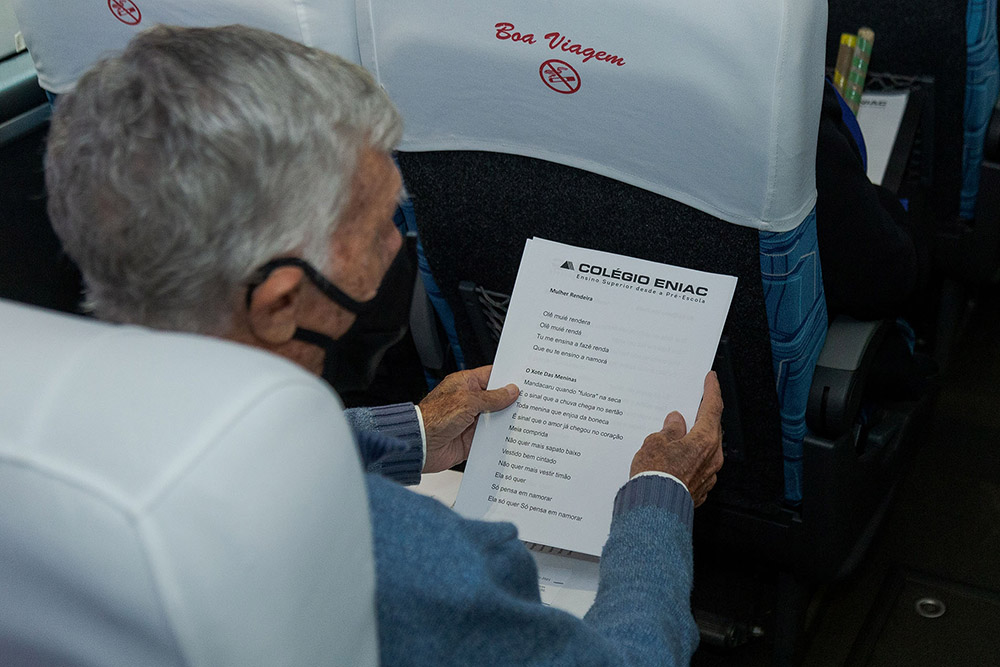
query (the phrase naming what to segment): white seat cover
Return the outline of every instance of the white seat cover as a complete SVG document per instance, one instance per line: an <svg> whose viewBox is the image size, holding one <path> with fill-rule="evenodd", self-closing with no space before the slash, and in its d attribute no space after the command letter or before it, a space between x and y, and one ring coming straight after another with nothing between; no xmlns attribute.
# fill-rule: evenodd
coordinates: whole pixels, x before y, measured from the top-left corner
<svg viewBox="0 0 1000 667"><path fill-rule="evenodd" d="M214 26L238 23L272 31L294 40L337 54L355 63L359 63L354 0L101 0L62 2L39 2L35 0L13 0L13 6L42 87L54 93L63 93L72 89L79 78L103 55L122 49L135 34L158 23L187 26Z"/></svg>
<svg viewBox="0 0 1000 667"><path fill-rule="evenodd" d="M201 337L104 324L0 301L0 516L0 662L6 664L165 665L261 665L378 664L373 561L365 488L356 450L338 400L322 382L281 358L241 346Z"/></svg>
<svg viewBox="0 0 1000 667"><path fill-rule="evenodd" d="M632 0L628 2L503 0L487 3L457 3L444 0L357 0L362 63L373 72L403 113L407 127L401 150L482 150L522 154L596 172L683 202L732 223L772 231L795 228L815 204L814 165L823 80L826 9L825 0Z"/></svg>

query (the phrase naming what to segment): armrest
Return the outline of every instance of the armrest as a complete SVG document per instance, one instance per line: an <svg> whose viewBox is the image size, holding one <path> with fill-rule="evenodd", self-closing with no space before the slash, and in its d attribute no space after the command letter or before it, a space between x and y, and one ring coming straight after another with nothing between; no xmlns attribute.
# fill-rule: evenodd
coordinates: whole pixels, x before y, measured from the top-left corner
<svg viewBox="0 0 1000 667"><path fill-rule="evenodd" d="M814 433L831 437L837 437L852 428L859 408L870 368L876 352L888 325L886 321L861 322L845 316L838 316L829 327L825 343L817 362L810 391L806 417L808 426Z"/></svg>

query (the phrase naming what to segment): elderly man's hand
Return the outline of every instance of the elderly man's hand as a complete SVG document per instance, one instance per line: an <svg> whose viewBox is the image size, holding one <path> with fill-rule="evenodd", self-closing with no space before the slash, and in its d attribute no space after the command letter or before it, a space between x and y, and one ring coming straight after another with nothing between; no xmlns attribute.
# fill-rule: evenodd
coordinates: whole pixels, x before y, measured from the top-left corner
<svg viewBox="0 0 1000 667"><path fill-rule="evenodd" d="M461 371L448 375L419 404L424 424L427 442L426 457L423 472L427 473L445 470L467 459L479 414L504 409L516 401L519 391L513 383L494 390L486 390L492 366L483 366L472 370Z"/></svg>
<svg viewBox="0 0 1000 667"><path fill-rule="evenodd" d="M704 382L704 393L694 426L687 432L685 421L679 412L672 412L666 417L662 430L647 437L633 459L631 467L631 475L649 471L657 471L670 474L681 480L688 488L696 506L701 505L716 482L716 474L723 464L721 416L724 409L716 373L710 372Z"/></svg>

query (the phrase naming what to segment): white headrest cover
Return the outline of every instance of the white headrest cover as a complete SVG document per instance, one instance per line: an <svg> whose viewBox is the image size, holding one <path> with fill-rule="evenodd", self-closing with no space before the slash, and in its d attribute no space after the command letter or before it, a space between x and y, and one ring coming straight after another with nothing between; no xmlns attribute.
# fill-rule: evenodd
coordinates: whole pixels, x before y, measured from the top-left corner
<svg viewBox="0 0 1000 667"><path fill-rule="evenodd" d="M9 665L34 653L34 663L129 665L377 664L373 561L365 488L354 442L336 397L317 379L283 359L245 347L203 337L108 325L0 301L0 576L0 654Z"/></svg>
<svg viewBox="0 0 1000 667"><path fill-rule="evenodd" d="M237 23L272 31L294 40L331 52L359 64L354 0L114 0L87 2L38 2L34 0L13 0L13 6L42 87L54 93L63 93L72 89L79 78L101 57L122 49L136 33L157 24L189 26L217 26Z"/></svg>
<svg viewBox="0 0 1000 667"><path fill-rule="evenodd" d="M444 0L357 0L362 63L375 74L407 120L402 150L487 150L536 157L599 173L681 201L731 223L780 232L797 226L815 204L815 154L822 95L826 17L826 0L659 0L544 2L533 0L502 0L486 3L457 3Z"/></svg>

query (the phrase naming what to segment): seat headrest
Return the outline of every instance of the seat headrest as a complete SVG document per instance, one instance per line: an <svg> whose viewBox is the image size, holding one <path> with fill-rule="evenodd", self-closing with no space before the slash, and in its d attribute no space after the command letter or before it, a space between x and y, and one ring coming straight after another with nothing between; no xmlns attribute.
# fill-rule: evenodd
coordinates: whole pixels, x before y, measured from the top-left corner
<svg viewBox="0 0 1000 667"><path fill-rule="evenodd" d="M573 3L502 0L483 6L434 0L360 0L358 14L362 64L374 73L406 118L406 133L400 148L407 151L480 150L520 154L595 172L673 198L734 224L781 232L796 227L814 206L816 141L822 94L826 16L826 0L704 0L625 1L577 0Z"/></svg>
<svg viewBox="0 0 1000 667"><path fill-rule="evenodd" d="M366 495L357 449L337 398L321 381L284 359L243 346L205 337L112 325L0 301L0 375L4 380L0 412L0 626L0 652L17 664L55 655L79 664L313 664L343 655L343 664L377 663L373 565Z"/></svg>
<svg viewBox="0 0 1000 667"><path fill-rule="evenodd" d="M322 2L306 2L290 0L235 0L200 2L193 0L110 0L103 2L40 3L29 0L13 0L13 7L22 33L37 70L40 85L52 93L64 93L72 90L77 80L101 57L123 49L135 34L157 24L188 26L216 26L238 23L275 32L293 40L331 52L359 64L354 0L326 0Z"/></svg>

